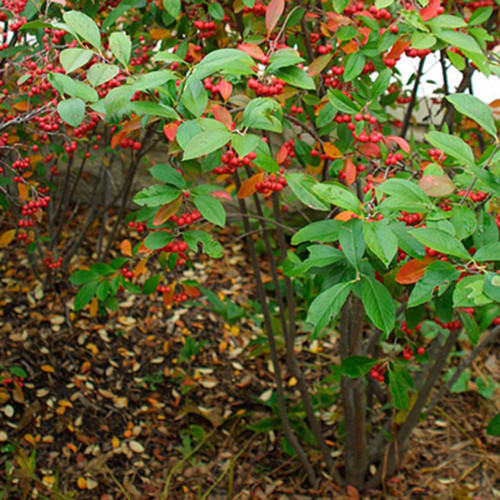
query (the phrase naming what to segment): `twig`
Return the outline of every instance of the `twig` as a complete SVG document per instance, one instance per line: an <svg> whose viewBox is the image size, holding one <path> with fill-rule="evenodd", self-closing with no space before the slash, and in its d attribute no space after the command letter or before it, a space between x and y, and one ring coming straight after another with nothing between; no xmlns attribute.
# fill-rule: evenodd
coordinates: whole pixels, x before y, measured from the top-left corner
<svg viewBox="0 0 500 500"><path fill-rule="evenodd" d="M407 132L410 124L410 122L417 98L418 87L419 87L423 72L426 57L423 57L420 61L417 71L411 95L411 100L406 111L403 122L402 129L401 127L400 137L405 138Z"/></svg>

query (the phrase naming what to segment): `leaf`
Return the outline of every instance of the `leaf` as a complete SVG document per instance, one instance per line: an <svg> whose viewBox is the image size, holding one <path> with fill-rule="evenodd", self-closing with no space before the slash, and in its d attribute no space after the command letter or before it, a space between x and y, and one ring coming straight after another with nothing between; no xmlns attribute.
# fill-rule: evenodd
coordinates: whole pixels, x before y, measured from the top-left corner
<svg viewBox="0 0 500 500"><path fill-rule="evenodd" d="M94 52L90 50L83 49L79 48L72 48L61 51L59 58L62 66L67 74L68 74L81 67L88 63L89 60L94 56Z"/></svg>
<svg viewBox="0 0 500 500"><path fill-rule="evenodd" d="M119 72L118 66L114 65L100 63L96 63L91 66L87 72L87 78L89 82L93 87L97 87L107 82L117 76Z"/></svg>
<svg viewBox="0 0 500 500"><path fill-rule="evenodd" d="M464 51L469 52L473 55L482 53L482 51L475 39L468 35L459 31L445 30L439 30L434 33L436 36L446 43L456 47Z"/></svg>
<svg viewBox="0 0 500 500"><path fill-rule="evenodd" d="M163 5L168 14L175 19L178 17L181 11L181 0L163 0Z"/></svg>
<svg viewBox="0 0 500 500"><path fill-rule="evenodd" d="M328 97L329 101L334 108L339 112L343 113L352 114L357 113L361 109L359 105L355 102L350 99L346 96L340 91L336 89L329 89L328 92Z"/></svg>
<svg viewBox="0 0 500 500"><path fill-rule="evenodd" d="M307 241L330 242L336 241L338 238L338 234L342 225L341 221L328 220L324 220L311 223L302 228L293 235L291 242L294 246Z"/></svg>
<svg viewBox="0 0 500 500"><path fill-rule="evenodd" d="M396 310L395 303L386 287L371 277L361 276L361 297L367 316L377 328L388 334L394 329L396 317Z"/></svg>
<svg viewBox="0 0 500 500"><path fill-rule="evenodd" d="M180 118L176 111L169 106L160 103L144 101L134 101L129 104L129 110L139 115L147 115L156 116L164 118L176 120Z"/></svg>
<svg viewBox="0 0 500 500"><path fill-rule="evenodd" d="M230 132L234 127L234 123L231 116L230 112L224 107L215 104L212 108L212 113L215 119L220 122L224 124L227 128Z"/></svg>
<svg viewBox="0 0 500 500"><path fill-rule="evenodd" d="M223 255L223 250L221 245L218 241L214 240L213 236L207 232L196 230L188 230L183 232L182 237L183 235L184 240L192 250L196 252L198 243L201 243L203 250L203 252L213 258L221 258Z"/></svg>
<svg viewBox="0 0 500 500"><path fill-rule="evenodd" d="M57 106L57 110L60 117L64 121L69 125L73 127L78 127L81 123L85 115L85 105L84 101L78 98L71 98L60 101Z"/></svg>
<svg viewBox="0 0 500 500"><path fill-rule="evenodd" d="M378 76L373 84L371 91L371 98L374 99L382 95L387 89L389 85L392 74L391 70L388 67L380 72Z"/></svg>
<svg viewBox="0 0 500 500"><path fill-rule="evenodd" d="M107 15L102 24L102 30L106 30L110 27L126 12L134 7L141 0L122 0L117 7L112 10Z"/></svg>
<svg viewBox="0 0 500 500"><path fill-rule="evenodd" d="M487 427L487 434L493 436L500 436L500 413L499 413L490 421Z"/></svg>
<svg viewBox="0 0 500 500"><path fill-rule="evenodd" d="M418 282L424 275L427 268L435 259L430 257L426 255L423 260L416 259L412 259L404 264L398 271L396 275L395 281L400 284L412 284Z"/></svg>
<svg viewBox="0 0 500 500"><path fill-rule="evenodd" d="M155 215L153 219L153 226L157 226L161 225L169 219L173 215L177 213L183 201L183 197L179 196L178 198L171 202L161 207Z"/></svg>
<svg viewBox="0 0 500 500"><path fill-rule="evenodd" d="M96 49L100 50L101 40L99 29L93 19L82 12L72 10L74 11L63 12L63 19L74 31L77 34L83 39L93 45Z"/></svg>
<svg viewBox="0 0 500 500"><path fill-rule="evenodd" d="M133 199L135 203L141 206L155 207L167 204L173 201L181 195L182 191L179 189L166 185L153 185L138 192Z"/></svg>
<svg viewBox="0 0 500 500"><path fill-rule="evenodd" d="M193 195L192 200L194 204L204 218L208 221L221 227L225 227L226 219L226 213L222 203L213 197L209 195Z"/></svg>
<svg viewBox="0 0 500 500"><path fill-rule="evenodd" d="M394 406L398 409L403 410L408 408L410 400L409 401L408 388L406 378L402 375L400 371L394 371L390 369L388 371L389 383L389 387L390 391L393 401Z"/></svg>
<svg viewBox="0 0 500 500"><path fill-rule="evenodd" d="M352 282L346 282L337 284L321 293L314 299L309 308L306 322L314 325L313 339L315 338L322 329L330 322L331 318L336 316L340 311L346 300L352 286Z"/></svg>
<svg viewBox="0 0 500 500"><path fill-rule="evenodd" d="M267 31L268 36L272 32L284 11L284 0L272 0L267 7L265 18L265 23Z"/></svg>
<svg viewBox="0 0 500 500"><path fill-rule="evenodd" d="M474 165L474 156L472 150L468 144L458 137L440 132L434 131L426 134L425 137L431 145L443 151L447 155L457 159L470 165Z"/></svg>
<svg viewBox="0 0 500 500"><path fill-rule="evenodd" d="M353 162L351 157L350 157L345 160L344 165L345 179L347 186L351 185L355 182L357 174L357 169Z"/></svg>
<svg viewBox="0 0 500 500"><path fill-rule="evenodd" d="M365 241L367 246L381 261L385 265L386 269L392 261L398 250L398 242L396 237L392 231L382 222L365 222L363 225L363 232Z"/></svg>
<svg viewBox="0 0 500 500"><path fill-rule="evenodd" d="M476 261L480 262L491 261L500 261L500 242L496 241L486 244L477 250L473 257Z"/></svg>
<svg viewBox="0 0 500 500"><path fill-rule="evenodd" d="M132 45L130 37L126 33L122 32L113 32L109 38L109 46L113 54L120 63L127 67L130 61L131 51Z"/></svg>
<svg viewBox="0 0 500 500"><path fill-rule="evenodd" d="M477 227L477 220L475 212L471 209L467 207L458 205L454 207L451 211L451 216L450 220L455 230L455 232L459 240L463 240L468 237L472 235L475 231ZM474 257L477 261L476 255Z"/></svg>
<svg viewBox="0 0 500 500"><path fill-rule="evenodd" d="M208 100L208 94L203 84L199 80L194 80L185 90L182 95L181 101L192 114L197 118L201 116L204 112L207 106Z"/></svg>
<svg viewBox="0 0 500 500"><path fill-rule="evenodd" d="M323 149L326 154L332 159L337 159L342 157L342 154L340 150L334 145L329 142L325 142L324 144L323 142Z"/></svg>
<svg viewBox="0 0 500 500"><path fill-rule="evenodd" d="M75 311L79 311L84 308L88 304L89 304L92 299L99 284L99 281L91 281L82 286L75 297L74 302L74 307Z"/></svg>
<svg viewBox="0 0 500 500"><path fill-rule="evenodd" d="M486 296L492 300L500 304L500 275L492 272L488 271L484 273L484 284L483 289Z"/></svg>
<svg viewBox="0 0 500 500"><path fill-rule="evenodd" d="M187 189L187 183L183 176L175 169L169 165L165 164L158 164L150 168L151 175L156 179L171 185L177 188L182 189Z"/></svg>
<svg viewBox="0 0 500 500"><path fill-rule="evenodd" d="M282 126L281 122L282 116L282 109L278 102L270 98L257 98L251 100L246 106L243 115L241 125L244 127L260 129L280 133L282 132Z"/></svg>
<svg viewBox="0 0 500 500"><path fill-rule="evenodd" d="M344 82L349 82L353 80L360 75L363 70L366 61L365 57L362 53L358 51L348 55L344 62L345 71L343 75Z"/></svg>
<svg viewBox="0 0 500 500"><path fill-rule="evenodd" d="M489 135L496 137L496 129L493 114L489 106L476 97L469 94L460 93L460 94L449 95L445 97L459 112L478 123Z"/></svg>
<svg viewBox="0 0 500 500"><path fill-rule="evenodd" d="M212 51L206 55L196 67L191 76L187 80L186 85L188 85L192 79L196 79L200 80L219 71L225 74L240 75L249 75L254 73L253 67L256 65L251 57L241 50L230 48L225 48Z"/></svg>
<svg viewBox="0 0 500 500"><path fill-rule="evenodd" d="M472 276L466 276L458 282L453 293L453 307L478 307L490 304L492 301L484 292L484 278L480 275L474 275Z"/></svg>
<svg viewBox="0 0 500 500"><path fill-rule="evenodd" d="M411 207L409 211L424 212L432 206L432 202L422 189L414 183L403 179L397 179L393 178L386 181L376 187L376 191L384 193L390 197L381 204L401 210L406 210L406 208ZM400 207L407 207L405 208L398 208Z"/></svg>
<svg viewBox="0 0 500 500"><path fill-rule="evenodd" d="M202 132L191 139L185 148L183 160L184 161L204 156L225 146L232 138L232 134L228 131L210 131L208 132Z"/></svg>
<svg viewBox="0 0 500 500"><path fill-rule="evenodd" d="M441 0L429 0L428 5L420 10L420 14L422 19L424 22L437 16L438 14L439 7L441 6Z"/></svg>
<svg viewBox="0 0 500 500"><path fill-rule="evenodd" d="M70 278L70 282L75 285L79 286L95 280L99 277L99 274L88 270L78 270L73 273Z"/></svg>
<svg viewBox="0 0 500 500"><path fill-rule="evenodd" d="M452 193L453 193L456 187L452 180L445 173L444 175L426 175L422 177L418 183L418 185L426 194L430 196L437 197L447 196Z"/></svg>
<svg viewBox="0 0 500 500"><path fill-rule="evenodd" d="M302 203L311 208L323 211L328 211L329 208L315 193L313 188L317 186L316 181L313 177L307 174L299 173L292 173L284 175L288 185L292 191Z"/></svg>
<svg viewBox="0 0 500 500"><path fill-rule="evenodd" d="M308 71L309 76L314 77L318 75L326 68L333 57L332 53L328 54L322 55L315 59L309 64Z"/></svg>
<svg viewBox="0 0 500 500"><path fill-rule="evenodd" d="M98 100L98 94L94 89L83 83L63 74L57 73L49 73L48 78L52 86L62 94L67 94L74 97L80 98L87 102L94 102Z"/></svg>
<svg viewBox="0 0 500 500"><path fill-rule="evenodd" d="M132 246L130 240L126 239L122 241L120 245L120 249L122 254L127 256L132 257Z"/></svg>
<svg viewBox="0 0 500 500"><path fill-rule="evenodd" d="M144 243L145 247L151 250L158 250L164 247L170 243L174 239L174 235L166 231L158 231L151 233L145 238Z"/></svg>
<svg viewBox="0 0 500 500"><path fill-rule="evenodd" d="M265 176L265 172L261 172L253 175L247 179L242 183L238 192L238 199L244 199L252 195L256 192L256 184L263 181Z"/></svg>
<svg viewBox="0 0 500 500"><path fill-rule="evenodd" d="M280 49L274 52L269 59L267 67L266 72L273 74L274 71L284 67L295 66L299 63L305 62L304 60L295 49L289 48L283 48L285 49Z"/></svg>
<svg viewBox="0 0 500 500"><path fill-rule="evenodd" d="M2 233L0 237L0 248L5 248L14 238L16 233L16 229L11 229Z"/></svg>
<svg viewBox="0 0 500 500"><path fill-rule="evenodd" d="M377 361L363 356L351 356L342 360L340 368L342 374L351 378L358 378L363 376L367 374L377 363Z"/></svg>
<svg viewBox="0 0 500 500"><path fill-rule="evenodd" d="M313 186L312 190L319 198L327 202L344 209L345 210L349 210L361 216L361 202L349 189L339 184L331 184L321 183Z"/></svg>
<svg viewBox="0 0 500 500"><path fill-rule="evenodd" d="M409 232L418 241L430 248L446 255L449 255L461 258L470 261L471 257L463 245L457 238L446 232L438 229L430 228L418 228Z"/></svg>
<svg viewBox="0 0 500 500"><path fill-rule="evenodd" d="M273 73L276 77L282 80L292 86L303 89L310 90L315 90L315 85L314 80L302 69L298 67L294 66L283 68L275 70Z"/></svg>
<svg viewBox="0 0 500 500"><path fill-rule="evenodd" d="M210 3L208 9L208 11L211 17L217 20L223 20L224 16L224 12L223 8L220 4L216 3Z"/></svg>
<svg viewBox="0 0 500 500"><path fill-rule="evenodd" d="M339 232L339 241L343 253L349 262L357 269L358 269L365 251L366 245L363 234L363 224L361 220L353 218L343 224Z"/></svg>

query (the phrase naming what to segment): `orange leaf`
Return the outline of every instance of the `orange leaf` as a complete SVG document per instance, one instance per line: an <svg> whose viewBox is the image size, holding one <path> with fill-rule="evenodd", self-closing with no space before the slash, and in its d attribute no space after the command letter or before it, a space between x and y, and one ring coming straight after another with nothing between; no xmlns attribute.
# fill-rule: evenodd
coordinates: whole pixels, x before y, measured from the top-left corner
<svg viewBox="0 0 500 500"><path fill-rule="evenodd" d="M179 125L177 123L173 122L172 123L166 124L163 128L163 130L164 134L169 141L173 141L175 139L177 131Z"/></svg>
<svg viewBox="0 0 500 500"><path fill-rule="evenodd" d="M410 42L404 40L400 37L395 43L392 48L391 50L386 56L387 59L398 59L410 45Z"/></svg>
<svg viewBox="0 0 500 500"><path fill-rule="evenodd" d="M149 33L152 39L157 40L165 39L165 38L169 37L170 33L170 31L165 29L157 28L152 28Z"/></svg>
<svg viewBox="0 0 500 500"><path fill-rule="evenodd" d="M404 264L399 270L396 276L395 281L400 284L411 284L415 283L420 280L423 276L428 265L436 260L435 259L426 255L424 260L413 259Z"/></svg>
<svg viewBox="0 0 500 500"><path fill-rule="evenodd" d="M17 184L18 190L18 195L20 199L24 201L28 200L29 194L29 189L27 184L25 183L19 183Z"/></svg>
<svg viewBox="0 0 500 500"><path fill-rule="evenodd" d="M215 105L212 108L213 115L216 120L222 123L232 132L234 125L230 112L225 108L221 106Z"/></svg>
<svg viewBox="0 0 500 500"><path fill-rule="evenodd" d="M183 287L185 291L190 297L191 298L196 298L200 296L201 294L198 288L184 284L182 284Z"/></svg>
<svg viewBox="0 0 500 500"><path fill-rule="evenodd" d="M326 154L332 159L337 159L342 157L342 154L338 148L334 145L329 142L325 142L323 145L323 149Z"/></svg>
<svg viewBox="0 0 500 500"><path fill-rule="evenodd" d="M268 36L272 32L284 11L284 0L272 0L267 7L265 18L265 22L267 30Z"/></svg>
<svg viewBox="0 0 500 500"><path fill-rule="evenodd" d="M276 160L279 165L281 164L287 159L288 155L288 149L287 144L283 144L278 153L277 156Z"/></svg>
<svg viewBox="0 0 500 500"><path fill-rule="evenodd" d="M23 111L21 112L27 111L28 107L28 102L26 101L21 101L23 102L18 102L12 105L13 108L19 111Z"/></svg>
<svg viewBox="0 0 500 500"><path fill-rule="evenodd" d="M0 247L6 247L14 238L16 231L15 229L11 229L4 232L0 237Z"/></svg>
<svg viewBox="0 0 500 500"><path fill-rule="evenodd" d="M178 211L182 202L182 196L179 196L177 199L165 205L159 209L155 216L153 220L153 226L157 226L162 224Z"/></svg>
<svg viewBox="0 0 500 500"><path fill-rule="evenodd" d="M356 52L358 49L358 44L353 38L352 40L342 47L342 49L346 54L350 54Z"/></svg>
<svg viewBox="0 0 500 500"><path fill-rule="evenodd" d="M146 257L145 259L141 259L137 264L134 269L134 273L137 277L138 276L147 272L147 267L146 267L148 260Z"/></svg>
<svg viewBox="0 0 500 500"><path fill-rule="evenodd" d="M252 195L256 192L256 184L263 181L265 175L264 171L260 173L256 174L244 181L241 186L238 192L238 198L243 199L248 197Z"/></svg>
<svg viewBox="0 0 500 500"><path fill-rule="evenodd" d="M258 45L254 44L240 44L236 47L240 50L251 56L252 58L260 60L265 57L265 55L261 48Z"/></svg>
<svg viewBox="0 0 500 500"><path fill-rule="evenodd" d="M351 158L349 158L345 161L345 165L344 167L346 175L346 184L349 186L354 183L356 179L357 171L356 167L353 162Z"/></svg>
<svg viewBox="0 0 500 500"><path fill-rule="evenodd" d="M55 373L55 368L50 365L45 364L40 367L41 370L46 373Z"/></svg>
<svg viewBox="0 0 500 500"><path fill-rule="evenodd" d="M120 246L122 254L131 257L132 255L132 246L130 240L126 239L122 241Z"/></svg>
<svg viewBox="0 0 500 500"><path fill-rule="evenodd" d="M170 286L170 291L168 292L164 292L163 295L163 301L165 306L167 306L171 304L173 300L173 299L176 283L174 280Z"/></svg>
<svg viewBox="0 0 500 500"><path fill-rule="evenodd" d="M217 85L219 89L220 94L224 100L224 101L228 100L231 95L233 87L231 83L226 81L225 79L221 79Z"/></svg>
<svg viewBox="0 0 500 500"><path fill-rule="evenodd" d="M30 165L35 165L39 162L43 160L43 156L39 154L34 154L36 155L32 155L29 157L30 161Z"/></svg>
<svg viewBox="0 0 500 500"><path fill-rule="evenodd" d="M343 211L336 215L334 218L336 220L344 221L345 222L351 219L355 214L354 212L347 210L348 211Z"/></svg>
<svg viewBox="0 0 500 500"><path fill-rule="evenodd" d="M98 299L97 297L93 297L89 307L89 310L91 317L95 317L97 315L98 309Z"/></svg>
<svg viewBox="0 0 500 500"><path fill-rule="evenodd" d="M420 12L421 17L424 22L429 20L437 16L438 15L438 11L441 5L441 0L430 0L427 6L421 9Z"/></svg>

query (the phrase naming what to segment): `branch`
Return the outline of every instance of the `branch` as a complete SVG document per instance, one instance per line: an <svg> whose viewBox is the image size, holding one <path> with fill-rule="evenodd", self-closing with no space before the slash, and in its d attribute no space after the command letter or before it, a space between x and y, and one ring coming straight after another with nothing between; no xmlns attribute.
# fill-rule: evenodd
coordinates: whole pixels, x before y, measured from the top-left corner
<svg viewBox="0 0 500 500"><path fill-rule="evenodd" d="M411 118L416 102L418 89L422 76L426 57L423 57L420 61L417 71L415 80L411 95L411 100L406 111L403 122L402 128L400 133L400 137L404 138L405 137L409 127Z"/></svg>

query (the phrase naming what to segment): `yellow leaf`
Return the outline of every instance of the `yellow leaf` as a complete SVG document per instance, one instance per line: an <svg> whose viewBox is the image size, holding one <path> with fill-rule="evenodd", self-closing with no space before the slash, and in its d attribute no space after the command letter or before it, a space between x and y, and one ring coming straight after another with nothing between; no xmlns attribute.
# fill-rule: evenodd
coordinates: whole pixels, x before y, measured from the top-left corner
<svg viewBox="0 0 500 500"><path fill-rule="evenodd" d="M24 438L29 444L34 445L36 444L35 438L30 434L26 434L24 437Z"/></svg>
<svg viewBox="0 0 500 500"><path fill-rule="evenodd" d="M291 377L288 383L289 386L292 387L296 385L297 383L297 379L295 377Z"/></svg>
<svg viewBox="0 0 500 500"><path fill-rule="evenodd" d="M42 371L46 373L55 373L55 368L50 365L42 365L41 368Z"/></svg>
<svg viewBox="0 0 500 500"><path fill-rule="evenodd" d="M55 477L53 476L44 476L42 480L44 483L50 486L52 486L55 482Z"/></svg>
<svg viewBox="0 0 500 500"><path fill-rule="evenodd" d="M97 315L98 309L98 299L97 297L93 297L93 298L90 305L89 310L91 317L95 317Z"/></svg>
<svg viewBox="0 0 500 500"><path fill-rule="evenodd" d="M6 247L13 239L15 235L16 231L15 229L11 229L4 232L0 237L0 247Z"/></svg>
<svg viewBox="0 0 500 500"><path fill-rule="evenodd" d="M112 447L115 449L119 447L120 445L120 441L117 437L113 437L112 440Z"/></svg>
<svg viewBox="0 0 500 500"><path fill-rule="evenodd" d="M150 35L152 39L156 40L160 40L166 38L170 35L170 31L165 29L155 28L150 30Z"/></svg>
<svg viewBox="0 0 500 500"><path fill-rule="evenodd" d="M29 194L29 189L27 184L25 183L19 183L17 184L18 190L18 195L20 199L24 201L28 200Z"/></svg>
<svg viewBox="0 0 500 500"><path fill-rule="evenodd" d="M80 476L77 481L77 485L79 489L86 489L87 487L87 483L85 478L81 476Z"/></svg>

